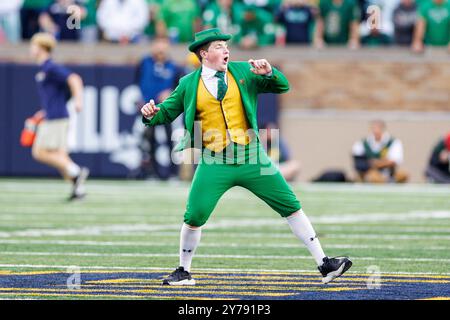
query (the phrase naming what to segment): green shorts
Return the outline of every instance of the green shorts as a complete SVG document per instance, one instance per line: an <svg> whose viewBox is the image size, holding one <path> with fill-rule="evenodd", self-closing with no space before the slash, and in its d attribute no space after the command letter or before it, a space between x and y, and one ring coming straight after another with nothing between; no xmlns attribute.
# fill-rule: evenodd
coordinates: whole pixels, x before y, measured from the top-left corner
<svg viewBox="0 0 450 320"><path fill-rule="evenodd" d="M259 154L258 160L250 163L237 164L215 163L202 161L198 166L194 175L191 188L189 195L184 218L184 222L189 225L199 227L205 224L222 195L229 189L235 186L240 186L246 188L269 205L273 209L284 218L299 210L301 206L292 190L273 162L270 160L265 151L261 150Z"/></svg>

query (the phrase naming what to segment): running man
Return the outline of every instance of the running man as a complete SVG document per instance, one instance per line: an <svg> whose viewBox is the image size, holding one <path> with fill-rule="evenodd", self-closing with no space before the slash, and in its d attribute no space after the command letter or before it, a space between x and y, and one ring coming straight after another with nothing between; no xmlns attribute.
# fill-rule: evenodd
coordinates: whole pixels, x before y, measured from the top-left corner
<svg viewBox="0 0 450 320"><path fill-rule="evenodd" d="M41 109L35 114L44 117L43 122L39 125L36 137L32 149L32 155L35 160L50 166L56 168L64 178L72 183L72 190L68 201L84 198L85 194L84 183L89 174L89 170L74 163L68 155L67 146L67 140L69 124L69 116L67 108L67 102L71 96L74 101L75 108L78 113L83 109L83 82L80 76L72 72L66 68L53 62L51 55L56 45L56 40L52 35L45 33L37 33L31 38L30 54L35 63L39 64L39 70L35 77L41 104Z"/></svg>

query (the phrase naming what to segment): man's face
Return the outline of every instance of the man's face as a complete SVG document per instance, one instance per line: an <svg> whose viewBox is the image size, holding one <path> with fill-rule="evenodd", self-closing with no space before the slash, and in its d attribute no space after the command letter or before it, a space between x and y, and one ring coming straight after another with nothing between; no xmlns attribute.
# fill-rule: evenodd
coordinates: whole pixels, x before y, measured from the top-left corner
<svg viewBox="0 0 450 320"><path fill-rule="evenodd" d="M226 71L229 59L229 52L228 47L226 41L213 41L210 45L207 51L202 50L200 54L202 55L203 61L207 66L213 69L220 71Z"/></svg>
<svg viewBox="0 0 450 320"><path fill-rule="evenodd" d="M152 53L153 57L156 61L163 62L167 59L169 49L170 45L168 40L164 39L159 39L154 42L154 43L152 47Z"/></svg>
<svg viewBox="0 0 450 320"><path fill-rule="evenodd" d="M382 138L383 134L385 130L384 125L381 123L375 122L371 124L371 131L377 141L380 141Z"/></svg>
<svg viewBox="0 0 450 320"><path fill-rule="evenodd" d="M37 60L37 59L39 55L42 50L37 44L33 43L31 43L29 48L29 52L30 56L33 60Z"/></svg>

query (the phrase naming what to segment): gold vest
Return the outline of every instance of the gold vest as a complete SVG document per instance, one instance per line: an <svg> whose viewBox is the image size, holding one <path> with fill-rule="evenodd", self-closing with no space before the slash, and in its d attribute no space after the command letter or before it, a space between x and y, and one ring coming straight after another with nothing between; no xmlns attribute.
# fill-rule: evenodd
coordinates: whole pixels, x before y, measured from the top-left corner
<svg viewBox="0 0 450 320"><path fill-rule="evenodd" d="M227 75L228 83L228 88L225 96L221 102L216 99L207 89L200 77L197 95L197 99L196 120L201 121L202 126L203 146L215 152L220 152L233 141L238 144L247 145L251 140L247 132L250 127L246 117L238 86L232 74L228 70Z"/></svg>

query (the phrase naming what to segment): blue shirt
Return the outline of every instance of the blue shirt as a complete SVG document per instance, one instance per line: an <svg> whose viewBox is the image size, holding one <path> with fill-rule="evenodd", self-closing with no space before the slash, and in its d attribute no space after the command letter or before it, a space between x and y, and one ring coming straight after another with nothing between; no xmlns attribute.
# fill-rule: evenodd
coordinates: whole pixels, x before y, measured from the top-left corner
<svg viewBox="0 0 450 320"><path fill-rule="evenodd" d="M288 7L281 11L278 15L278 21L285 26L286 30L286 43L297 43L306 44L311 42L310 38L311 28L314 21L314 16L311 7L307 6L296 7Z"/></svg>
<svg viewBox="0 0 450 320"><path fill-rule="evenodd" d="M178 67L170 61L163 64L161 63L156 63L152 57L145 57L141 62L138 72L137 79L143 98L147 103L150 99L154 99L156 103L160 103L162 101L157 101L158 95L165 90L174 88L176 79L177 79Z"/></svg>
<svg viewBox="0 0 450 320"><path fill-rule="evenodd" d="M58 30L55 36L58 40L75 41L79 40L80 34L79 29L75 27L69 29L67 23L71 24L75 22L74 21L71 14L67 13L67 7L58 3L59 2L55 1L49 5L45 11L51 18L58 28ZM79 1L75 1L74 4L77 5Z"/></svg>
<svg viewBox="0 0 450 320"><path fill-rule="evenodd" d="M41 107L46 111L46 119L56 119L65 118L69 117L66 104L71 95L67 82L68 77L72 72L63 66L56 64L50 59L47 59L39 68L39 70L35 77L36 82L41 103Z"/></svg>

